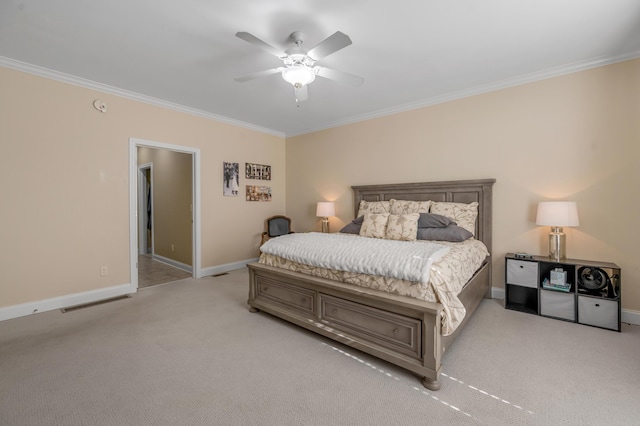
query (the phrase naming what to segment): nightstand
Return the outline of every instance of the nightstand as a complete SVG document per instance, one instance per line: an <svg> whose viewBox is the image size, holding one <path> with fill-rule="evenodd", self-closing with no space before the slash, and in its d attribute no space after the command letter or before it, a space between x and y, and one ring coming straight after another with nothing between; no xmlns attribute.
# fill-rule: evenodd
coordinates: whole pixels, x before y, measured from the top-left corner
<svg viewBox="0 0 640 426"><path fill-rule="evenodd" d="M597 327L620 331L621 307L621 271L617 264L573 259L565 259L558 261L542 256L518 257L510 252L505 258L505 308L523 312Z"/></svg>

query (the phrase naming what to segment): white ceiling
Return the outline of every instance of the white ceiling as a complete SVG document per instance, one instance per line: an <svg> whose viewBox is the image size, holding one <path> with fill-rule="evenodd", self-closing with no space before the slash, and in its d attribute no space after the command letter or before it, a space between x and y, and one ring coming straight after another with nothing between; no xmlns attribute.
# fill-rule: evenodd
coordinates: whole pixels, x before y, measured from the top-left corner
<svg viewBox="0 0 640 426"><path fill-rule="evenodd" d="M291 136L470 95L613 62L640 57L640 0L209 0L0 0L0 65L72 82L282 135ZM242 83L234 81L234 77L282 65L275 57L234 36L237 31L247 31L278 48L287 49L287 37L295 30L306 34L304 47L309 49L338 30L350 36L353 44L321 60L318 64L365 77L363 86L353 87L319 77L308 88L309 100L296 106L292 87L277 74Z"/></svg>

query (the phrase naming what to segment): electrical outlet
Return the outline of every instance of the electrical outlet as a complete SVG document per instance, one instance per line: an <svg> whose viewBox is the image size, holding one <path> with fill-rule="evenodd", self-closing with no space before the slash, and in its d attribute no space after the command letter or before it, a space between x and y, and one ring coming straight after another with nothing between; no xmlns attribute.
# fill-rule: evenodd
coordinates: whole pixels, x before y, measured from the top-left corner
<svg viewBox="0 0 640 426"><path fill-rule="evenodd" d="M106 266L101 266L100 271L100 276L104 276L103 277L108 275L108 267Z"/></svg>
<svg viewBox="0 0 640 426"><path fill-rule="evenodd" d="M171 244L171 251L174 252L175 246L174 248L174 244Z"/></svg>

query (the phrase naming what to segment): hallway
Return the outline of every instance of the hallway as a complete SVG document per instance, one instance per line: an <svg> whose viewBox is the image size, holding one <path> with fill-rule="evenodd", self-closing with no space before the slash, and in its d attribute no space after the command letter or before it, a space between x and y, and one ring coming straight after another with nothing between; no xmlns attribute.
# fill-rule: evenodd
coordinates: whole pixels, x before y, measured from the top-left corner
<svg viewBox="0 0 640 426"><path fill-rule="evenodd" d="M138 255L138 287L139 289L182 279L187 278L191 278L192 274L177 268L156 260L153 260L150 254Z"/></svg>

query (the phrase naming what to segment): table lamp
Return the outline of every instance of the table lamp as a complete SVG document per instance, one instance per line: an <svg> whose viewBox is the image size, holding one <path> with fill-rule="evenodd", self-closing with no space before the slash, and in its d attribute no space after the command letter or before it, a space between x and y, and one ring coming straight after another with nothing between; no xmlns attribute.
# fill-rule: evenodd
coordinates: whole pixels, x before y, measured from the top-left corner
<svg viewBox="0 0 640 426"><path fill-rule="evenodd" d="M544 226L551 226L551 231L549 235L549 257L557 261L566 257L566 249L565 245L566 237L563 231L563 226L579 226L579 220L576 202L568 201L551 201L547 202L541 202L538 204L536 224Z"/></svg>
<svg viewBox="0 0 640 426"><path fill-rule="evenodd" d="M335 215L335 210L333 202L317 202L316 217L322 217L322 233L329 233L329 217Z"/></svg>

